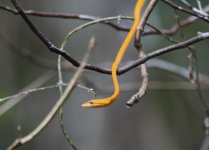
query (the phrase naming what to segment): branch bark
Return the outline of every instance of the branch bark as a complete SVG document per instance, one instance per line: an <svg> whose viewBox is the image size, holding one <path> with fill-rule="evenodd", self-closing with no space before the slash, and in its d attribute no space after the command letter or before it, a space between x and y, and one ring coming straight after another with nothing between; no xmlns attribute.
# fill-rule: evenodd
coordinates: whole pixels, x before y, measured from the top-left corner
<svg viewBox="0 0 209 150"><path fill-rule="evenodd" d="M134 61L131 65L125 66L121 68L118 69L118 75L120 75L140 65L148 60L157 56L162 55L169 52L180 49L201 41L208 38L209 37L209 33L207 32L197 35L197 36L185 41L181 42L177 44L173 45L157 50L146 55L138 60ZM50 51L58 54L62 56L67 60L73 64L74 66L78 67L82 64L81 63L73 58L64 50L58 48L49 41L33 24L24 12L20 5L19 4L16 0L11 0L11 1L15 7L26 23L37 37L45 44ZM85 69L87 69L95 71L106 74L111 74L111 69L99 67L94 65L88 64L86 64Z"/></svg>

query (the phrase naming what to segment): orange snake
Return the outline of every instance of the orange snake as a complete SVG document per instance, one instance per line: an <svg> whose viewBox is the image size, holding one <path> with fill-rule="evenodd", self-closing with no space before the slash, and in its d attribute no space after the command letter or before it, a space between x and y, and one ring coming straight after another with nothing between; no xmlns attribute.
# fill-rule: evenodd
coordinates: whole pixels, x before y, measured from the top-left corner
<svg viewBox="0 0 209 150"><path fill-rule="evenodd" d="M105 107L111 104L118 98L120 90L119 87L117 76L117 71L119 64L121 61L126 50L130 44L130 43L134 36L136 32L137 27L140 21L140 13L145 1L146 0L137 0L137 2L135 6L134 15L134 21L132 26L129 32L121 46L121 47L119 50L114 62L112 66L112 77L114 88L114 92L111 97L98 99L88 101L82 104L82 107L91 108L96 108Z"/></svg>

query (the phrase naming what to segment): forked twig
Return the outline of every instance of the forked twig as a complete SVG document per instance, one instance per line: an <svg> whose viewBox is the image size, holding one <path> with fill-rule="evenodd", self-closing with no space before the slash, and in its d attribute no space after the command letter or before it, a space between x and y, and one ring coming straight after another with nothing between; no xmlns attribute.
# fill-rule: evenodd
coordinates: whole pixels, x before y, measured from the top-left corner
<svg viewBox="0 0 209 150"><path fill-rule="evenodd" d="M44 130L54 117L56 113L57 113L59 109L64 103L67 99L71 93L75 86L75 85L82 73L86 63L89 57L89 52L87 52L83 59L83 60L80 66L70 81L70 82L63 94L58 100L57 102L50 111L40 124L31 132L25 136L21 137L22 138L18 138L6 149L8 150L12 150L30 141L38 135Z"/></svg>
<svg viewBox="0 0 209 150"><path fill-rule="evenodd" d="M74 150L78 150L77 149L75 145L71 139L71 138L68 134L66 129L65 128L64 123L64 119L63 112L64 106L61 106L60 109L60 124L61 130L66 140L71 146ZM92 36L89 41L88 49L88 53L89 55L94 48L95 46L95 36ZM62 89L61 88L60 91L61 97L63 93ZM60 76L59 78L59 83L60 81ZM59 71L61 71L60 69ZM63 46L64 48L64 45Z"/></svg>
<svg viewBox="0 0 209 150"><path fill-rule="evenodd" d="M135 43L135 48L138 50L139 54L139 58L141 58L145 56L146 55L142 46L141 41L141 33L143 32L144 28L145 25L151 13L156 5L158 1L159 0L152 0L147 7L143 15L136 34ZM140 87L138 92L131 97L126 103L127 106L130 107L139 102L140 98L144 96L146 92L147 91L149 78L148 77L147 67L146 63L142 63L144 64L141 64L141 69L142 83L141 87Z"/></svg>
<svg viewBox="0 0 209 150"><path fill-rule="evenodd" d="M208 38L209 36L208 32L203 34L200 34L197 36L190 39L171 46L166 47L159 50L157 50L148 54L144 57L139 59L140 60L133 61L135 62L129 65L125 66L124 66L118 69L117 74L120 75L134 68L152 58L166 53L172 51L177 50L181 48L184 48L188 46L201 41ZM65 51L60 49L55 46L38 30L32 23L26 15L23 10L17 2L16 0L11 0L11 1L14 5L24 20L36 36L46 45L49 50L60 55L61 55L67 60L77 67L80 66L81 63L73 58ZM106 74L111 74L111 69L99 67L94 65L88 64L86 64L85 68L91 70Z"/></svg>

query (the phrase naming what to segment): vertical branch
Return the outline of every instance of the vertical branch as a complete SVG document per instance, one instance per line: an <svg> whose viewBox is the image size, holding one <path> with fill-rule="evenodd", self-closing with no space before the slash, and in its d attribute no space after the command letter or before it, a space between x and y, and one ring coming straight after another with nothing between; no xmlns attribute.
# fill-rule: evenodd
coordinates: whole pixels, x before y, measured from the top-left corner
<svg viewBox="0 0 209 150"><path fill-rule="evenodd" d="M64 123L63 108L63 104L60 108L60 127L63 134L68 143L69 143L74 150L78 150L77 149L75 145L71 139L71 138L68 134L66 129L65 128ZM87 53L90 54L88 53L92 53L91 52L95 46L95 36L94 36L92 37L91 37L89 42L88 49ZM62 97L62 90L60 94L61 94ZM63 44L61 47L62 47L65 45ZM60 83L60 80L59 81Z"/></svg>
<svg viewBox="0 0 209 150"><path fill-rule="evenodd" d="M135 48L138 50L139 54L139 58L145 57L146 56L143 47L142 49L141 38L141 33L143 32L145 24L147 21L150 15L158 1L159 0L152 0L149 4L144 13L142 17L139 25L138 28L135 39ZM134 104L139 102L140 98L144 96L146 93L148 86L148 80L149 82L148 76L146 63L142 63L144 64L141 64L141 69L142 83L141 87L140 87L138 92L131 97L126 103L127 106L130 107L134 105Z"/></svg>
<svg viewBox="0 0 209 150"><path fill-rule="evenodd" d="M146 63L145 63L141 65L141 69L142 83L141 87L140 87L138 92L131 97L129 101L126 102L126 105L129 107L133 106L134 104L138 103L142 96L143 97L145 95L148 87L149 78L148 77L147 67ZM142 47L138 48L139 53L139 57L144 57L145 55L144 51Z"/></svg>
<svg viewBox="0 0 209 150"><path fill-rule="evenodd" d="M194 71L194 55L196 55L194 49L195 48L189 47L188 48L189 52L188 57L189 63L188 70L189 68L189 73L188 78L191 83L195 83L194 74L195 74ZM174 10L175 17L177 21L177 25L179 26L180 35L183 40L185 39L185 35L184 35L182 27L180 21L178 13L176 9L172 9Z"/></svg>
<svg viewBox="0 0 209 150"><path fill-rule="evenodd" d="M144 30L145 25L149 17L152 12L158 1L159 0L151 0L151 1L147 7L142 17L139 25L138 28L137 33L136 31L135 45L138 43L140 43L140 38L141 34Z"/></svg>
<svg viewBox="0 0 209 150"><path fill-rule="evenodd" d="M190 46L187 46L187 47L189 51L188 57L189 61L189 81L192 83L196 83L197 91L198 96L200 101L206 109L207 110L209 110L209 105L204 98L202 94L199 78L199 71L198 60L196 52L194 47ZM180 34L182 38L183 40L184 38L185 37L182 29L181 26L178 14L175 8L174 11L174 12L177 19L177 22L179 26L180 32ZM195 71L194 69L196 66L196 80L195 77ZM195 67L194 66L195 64Z"/></svg>

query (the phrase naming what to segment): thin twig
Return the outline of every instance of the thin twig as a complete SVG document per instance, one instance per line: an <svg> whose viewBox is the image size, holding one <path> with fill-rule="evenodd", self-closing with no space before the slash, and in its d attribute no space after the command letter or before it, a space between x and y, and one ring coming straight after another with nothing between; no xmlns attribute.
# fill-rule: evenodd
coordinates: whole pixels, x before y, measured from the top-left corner
<svg viewBox="0 0 209 150"><path fill-rule="evenodd" d="M118 75L122 74L132 69L148 60L152 58L177 49L186 47L192 44L196 43L205 39L209 36L206 32L205 34L199 35L191 39L177 44L172 46L166 47L164 48L153 52L147 56L147 55L139 60L135 61L136 62L130 65L132 66L125 66L119 69L118 70ZM80 66L80 62L71 57L66 51L62 50L61 50L53 45L40 31L36 28L25 14L23 11L23 10L17 2L16 0L11 0L11 1L14 5L22 17L30 28L40 39L48 48L51 51L61 55L67 60L77 67ZM86 64L85 68L91 70L106 74L111 74L111 69L103 68L89 64ZM162 50L164 51L162 52L161 50ZM205 36L202 36L203 35Z"/></svg>
<svg viewBox="0 0 209 150"><path fill-rule="evenodd" d="M24 12L20 5L19 4L16 0L11 0L11 1L15 7L26 23L31 30L45 45L50 51L58 54L63 56L65 59L69 61L74 65L78 67L80 66L80 63L73 58L65 51L57 47L50 42L45 35L40 32L34 25L27 16Z"/></svg>
<svg viewBox="0 0 209 150"><path fill-rule="evenodd" d="M63 109L64 109L62 105L60 108L60 127L64 136L66 140L71 146L74 150L78 150L77 149L71 138L68 134L66 128L65 130L64 122ZM91 52L95 47L95 36L93 36L92 38L91 36L88 47L88 52L87 50L88 56ZM63 92L62 93L62 88L60 92L61 96L62 96ZM61 48L62 48L66 45L62 44ZM59 77L59 81L60 83L60 79ZM62 42L65 43L65 42L66 41Z"/></svg>
<svg viewBox="0 0 209 150"><path fill-rule="evenodd" d="M31 132L25 136L21 138L17 138L7 149L8 150L12 150L30 141L38 135L44 130L54 117L58 111L59 109L67 99L71 93L74 88L77 81L81 75L83 71L83 69L89 57L89 53L86 53L82 62L80 66L73 77L70 81L70 82L63 94L62 97L59 98L57 102L50 111L40 124Z"/></svg>
<svg viewBox="0 0 209 150"><path fill-rule="evenodd" d="M180 21L180 23L179 23L182 28L192 24L194 22L198 20L198 17L194 16L193 17L192 15ZM179 26L178 24L174 24L173 26L168 29L159 29L160 32L166 35L172 35L176 33L177 33L178 29L179 31ZM142 34L142 36L155 34L159 34L160 33L155 31L157 30L145 30ZM209 10L209 5L207 5L203 10L204 12L208 12Z"/></svg>
<svg viewBox="0 0 209 150"><path fill-rule="evenodd" d="M158 1L159 0L152 0L149 4L144 13L142 17L139 25L138 28L136 35L134 44L136 49L138 50L139 54L139 58L144 57L145 55L145 53L141 43L141 33L143 32L144 28L145 25L151 13L156 5ZM144 96L147 90L148 84L148 79L149 81L148 75L146 63L142 63L144 64L141 64L141 69L142 83L141 87L140 87L138 92L131 97L126 103L127 106L130 107L139 102L140 98Z"/></svg>
<svg viewBox="0 0 209 150"><path fill-rule="evenodd" d="M13 52L13 50L24 57L29 58L27 59L31 61L35 60L35 62L33 62L43 67L43 66L51 69L55 69L55 66L53 62L48 61L45 60L47 59L39 58L38 58L36 62L36 57L30 50L22 48L16 45L5 37L5 36L0 33L0 40L3 41ZM149 66L147 67L152 67L153 65L159 69L161 69L161 66L167 66L165 65L169 63L168 62L157 59L153 59L148 61ZM146 24L148 25L152 28L158 32L163 36L169 41L175 43L177 43L177 41L175 41L162 32L152 25L148 23ZM70 63L65 61L65 62L62 63L62 69L67 71L70 69L76 69ZM189 73L182 74L180 73L181 71L182 70L180 66L176 67L175 68L176 72L181 76L186 78L186 74L188 74ZM128 66L134 62L132 61L127 61L129 62L124 62L120 64L123 66ZM169 71L170 68L173 68L171 67L165 67L167 68L163 69L165 71ZM207 82L202 80L202 75L200 78L200 82L202 83ZM102 62L101 66L105 66L103 64ZM175 71L171 72L175 74ZM0 106L0 110L2 109ZM41 59L40 61L38 60ZM16 100L11 100L14 101ZM1 117L1 112L0 115ZM46 63L44 62L46 61ZM170 62L169 64L171 64ZM179 69L180 71L178 71Z"/></svg>
<svg viewBox="0 0 209 150"><path fill-rule="evenodd" d="M3 115L17 104L21 102L25 97L26 96L28 95L24 92L30 91L30 89L37 89L46 82L54 76L56 74L53 72L49 71L45 73L44 73L36 79L29 84L19 92L21 94L14 95L6 98L2 98L2 101L7 100L8 100L8 101L1 105L0 108L0 116L2 116ZM26 94L23 94L21 93L25 93ZM10 98L9 100L7 99Z"/></svg>
<svg viewBox="0 0 209 150"><path fill-rule="evenodd" d="M24 13L31 16L44 17L56 18L71 19L77 19L81 20L92 21L100 19L100 17L93 16L80 14L63 13L45 12L38 11L32 10L24 10ZM109 22L100 22L109 25L115 29L121 31L128 32L130 29L130 27L120 26L116 24ZM182 20L182 23L180 24L185 24L181 26L183 27L186 26L197 20L198 18L194 16L191 16L186 19ZM177 29L178 30L176 25L172 25L174 26L169 29L161 29L161 32L165 33L163 34L168 34L170 35L176 33ZM0 5L0 9L4 10L8 12L10 12L16 15L19 15L18 11L8 6ZM142 34L142 36L147 35L157 34L158 33L153 30L145 30ZM208 12L209 5L205 8L204 7L203 12ZM206 13L202 13L205 15L206 15ZM194 8L193 11L195 11Z"/></svg>
<svg viewBox="0 0 209 150"><path fill-rule="evenodd" d="M187 26L198 20L199 18L195 16L192 15L180 21L180 23L179 23L182 28ZM176 33L179 29L179 25L178 24L174 24L173 26L168 29L159 29L161 33L165 34L166 35L172 35ZM155 31L157 30L145 30L144 32L143 30L142 36L155 34L159 34L160 33ZM208 5L202 10L205 12L209 12L209 5ZM206 13L203 14L206 16L208 16L208 14Z"/></svg>
<svg viewBox="0 0 209 150"><path fill-rule="evenodd" d="M208 24L209 22L209 16L204 14L202 14L195 12L189 10L182 7L178 5L177 5L170 0L163 0L163 2L167 4L173 8L178 10L189 14L193 16L195 16L202 20L207 22Z"/></svg>
<svg viewBox="0 0 209 150"><path fill-rule="evenodd" d="M159 29L153 25L151 25L151 24L147 22L146 25L148 26L154 30L162 36L167 40L170 42L175 43L175 44L179 42L176 41L172 38L163 32Z"/></svg>
<svg viewBox="0 0 209 150"><path fill-rule="evenodd" d="M188 68L189 72L188 77L190 82L192 83L196 83L198 97L203 106L207 109L205 110L209 110L209 105L203 97L200 84L199 79L199 71L198 60L195 49L194 47L189 46L187 47L189 51L188 57L189 61L189 66ZM178 13L174 8L175 17L176 15L177 20L180 30L180 34L182 38L183 40L184 38L185 37L182 29L181 28L180 22L179 19ZM196 78L194 78L195 70L194 72L195 65L196 67Z"/></svg>
<svg viewBox="0 0 209 150"><path fill-rule="evenodd" d="M167 61L154 58L147 62L148 67L151 68L156 68L160 70L168 72L174 75L178 76L183 79L188 81L188 73L189 73L188 69L183 67ZM209 76L208 76L204 74L199 73L199 79L200 83L204 85L209 86ZM196 72L194 75L194 78L196 78Z"/></svg>
<svg viewBox="0 0 209 150"><path fill-rule="evenodd" d="M70 56L66 51L59 48L54 45L48 40L46 36L41 33L34 25L27 16L24 12L22 8L16 0L11 0L11 1L17 10L24 20L25 22L31 30L45 45L50 51L60 55L64 57L67 60L73 64L74 66L78 67L82 64L81 63ZM86 69L91 69L96 71L100 71L99 70L103 72L103 73L107 73L106 71L108 70L100 70L101 68L91 65L87 64L85 66ZM109 75L111 72L111 71L109 68L108 71Z"/></svg>
<svg viewBox="0 0 209 150"><path fill-rule="evenodd" d="M21 91L23 92L19 92L16 94L1 98L0 99L0 103L2 102L9 101L9 100L16 104L20 102L21 102L22 98L23 99L30 94L41 91L50 89L55 88L62 86L62 87L66 87L69 83L65 83L63 82L62 84L60 83L55 84L46 86L38 87L36 87L39 83L42 84L48 80L55 74L52 74L52 76L46 76L46 73L44 74L34 81L32 83L22 90ZM93 95L95 98L96 94L95 91L91 88L89 88L85 86L80 84L76 84L75 86L79 88L83 89L87 91ZM7 108L6 110L8 111L9 109L6 107L5 102L0 108L0 116L4 114L5 112L5 108ZM20 99L21 100L17 102L16 99ZM31 87L33 86L33 88L29 89L29 87ZM9 105L13 107L16 105ZM36 83L36 86L35 84L33 85L33 83ZM32 86L30 86L31 84ZM44 78L45 77L47 78Z"/></svg>
<svg viewBox="0 0 209 150"><path fill-rule="evenodd" d="M209 111L209 103L204 99L201 88L200 83L199 73L199 69L198 60L196 55L194 55L194 58L196 66L196 81L197 93L200 101L207 111L208 109Z"/></svg>
<svg viewBox="0 0 209 150"><path fill-rule="evenodd" d="M202 11L203 13L203 10L202 5L200 0L196 0L198 7L201 13Z"/></svg>
<svg viewBox="0 0 209 150"><path fill-rule="evenodd" d="M47 12L38 11L32 10L23 10L25 14L30 15L28 16L45 17L53 18L57 19L55 18L70 19L76 19L88 21L94 21L102 18L94 16L89 15L79 14L63 13ZM122 31L128 32L130 29L130 27L123 26L119 25L109 22L102 22L102 23L110 26L117 30ZM17 10L12 8L8 6L0 5L0 9L5 10L5 11L13 13L15 15L19 15L18 11Z"/></svg>
<svg viewBox="0 0 209 150"><path fill-rule="evenodd" d="M140 35L141 37L142 33L144 30L145 25L148 19L156 5L158 1L159 0L151 0L144 13L142 16L140 23L138 27L138 29L136 35L135 42L135 46L137 43L141 43L137 41L140 40Z"/></svg>
<svg viewBox="0 0 209 150"><path fill-rule="evenodd" d="M141 87L140 87L138 92L131 97L130 100L127 101L126 104L129 108L130 107L139 102L139 101L146 93L148 86L149 79L148 76L147 68L146 63L145 63L141 65L141 72L142 80ZM144 57L145 55L144 50L141 49L143 49L142 46L139 50L139 57Z"/></svg>
<svg viewBox="0 0 209 150"><path fill-rule="evenodd" d="M196 0L196 1L198 5L199 9L197 9L197 8L193 6L185 0L182 0L180 1L190 9L196 13L201 15L208 16L209 16L207 13L206 14L202 8L202 6L199 0Z"/></svg>
<svg viewBox="0 0 209 150"><path fill-rule="evenodd" d="M155 69L165 72L163 73L168 73L171 75L177 76L178 77L188 82L188 75L189 73L188 68L185 68L179 65L163 60L155 58L153 58L146 62L148 68L151 70L151 69ZM167 85L168 90L195 90L196 87L197 86L190 83L187 84L191 84L189 85L183 85L187 83L183 83L182 84L182 88L180 87L181 85L180 83L178 83L176 88L174 87L168 87L172 84L166 84L163 83L161 88L160 84L159 86L155 86L153 87L152 85L148 87L149 89L153 90L160 89L158 90L165 89ZM201 84L201 89L204 90L208 90L209 84L209 76L205 75L206 74L199 73L199 81ZM89 84L93 84L91 86L100 91L105 92L111 92L113 88L114 87L109 86L104 88L99 87L90 82L88 82L88 86ZM138 89L138 83L136 83L132 86L135 88L129 88L129 86L127 86L127 89L124 89L126 83L120 83L121 91L134 91ZM121 63L123 65L127 64L132 63L132 61L129 61ZM101 65L108 65L112 63L113 62L106 62ZM194 78L196 78L196 72L194 75ZM94 95L94 91L92 94ZM136 68L140 68L140 65L139 67ZM90 91L92 91L91 88ZM152 80L151 82L153 83ZM87 90L89 91L88 88Z"/></svg>
<svg viewBox="0 0 209 150"><path fill-rule="evenodd" d="M194 57L195 53L195 49L193 47L189 47L189 46L187 47L189 51L188 58L189 62L189 66L188 69L189 67L189 72L188 76L189 80L191 83L195 83L194 74L194 59L195 59ZM181 26L179 17L178 12L176 9L173 9L174 11L178 26L179 26L180 31L180 35L183 41L185 38L185 34L184 36L183 30Z"/></svg>
<svg viewBox="0 0 209 150"><path fill-rule="evenodd" d="M167 53L170 52L180 49L188 47L188 46L196 43L205 39L208 39L209 37L209 32L204 32L206 33L200 33L196 36L192 38L178 43L170 46L166 47L160 49L149 53L145 56L135 61L134 61L130 64L120 68L119 70L119 74L122 74L136 67L153 58Z"/></svg>
<svg viewBox="0 0 209 150"><path fill-rule="evenodd" d="M9 96L2 98L0 98L0 103L6 101L19 97L25 96L32 93L41 91L54 88L57 87L61 86L58 84L55 85L51 85L38 88L30 89L31 90L26 90L22 92L20 92L14 95Z"/></svg>

